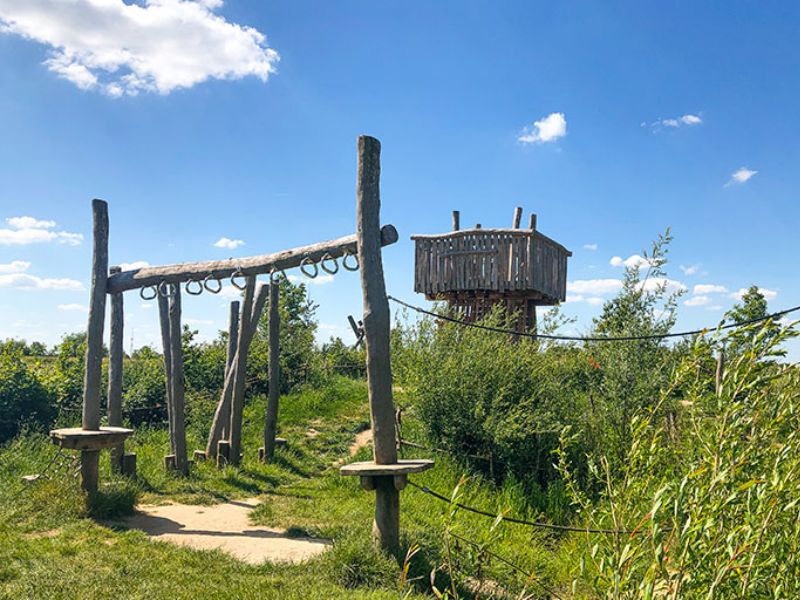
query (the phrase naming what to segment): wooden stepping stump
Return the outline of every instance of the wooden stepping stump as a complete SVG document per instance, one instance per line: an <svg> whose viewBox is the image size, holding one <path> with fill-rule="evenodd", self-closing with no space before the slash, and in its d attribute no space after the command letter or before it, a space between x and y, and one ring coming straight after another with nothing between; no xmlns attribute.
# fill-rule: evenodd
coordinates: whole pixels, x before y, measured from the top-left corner
<svg viewBox="0 0 800 600"><path fill-rule="evenodd" d="M100 427L95 430L76 428L67 428L52 430L49 435L52 442L63 448L81 451L81 484L83 489L90 494L96 492L98 487L99 471L98 457L100 450L118 446L124 442L126 438L132 434L133 430L120 427Z"/></svg>
<svg viewBox="0 0 800 600"><path fill-rule="evenodd" d="M397 463L389 464L379 464L372 462L356 462L345 465L340 468L340 474L346 476L359 476L362 489L370 491L375 490L379 480L390 480L394 488L399 491L403 490L407 484L407 475L411 473L419 473L434 467L434 461L426 459L399 459Z"/></svg>

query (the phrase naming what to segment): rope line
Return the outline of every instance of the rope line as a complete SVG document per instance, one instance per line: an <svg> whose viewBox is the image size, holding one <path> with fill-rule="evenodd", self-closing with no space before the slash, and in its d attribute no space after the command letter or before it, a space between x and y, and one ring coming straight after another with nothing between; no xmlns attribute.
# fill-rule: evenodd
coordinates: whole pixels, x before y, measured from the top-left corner
<svg viewBox="0 0 800 600"><path fill-rule="evenodd" d="M761 317L737 323L731 323L724 325L680 332L660 334L603 337L593 336L568 336L515 331L499 327L470 322L446 315L439 314L408 303L389 295L388 299L398 304L422 314L456 324L492 332L537 339L586 342L608 342L639 341L683 337L704 334L714 330L718 331L741 327L765 321L786 315L800 310L800 305Z"/></svg>
<svg viewBox="0 0 800 600"><path fill-rule="evenodd" d="M432 490L426 486L421 486L410 480L406 482L413 487L433 497L467 511L493 519L499 518L504 521L522 525L565 532L588 533L618 535L634 535L646 533L645 531L640 529L626 530L618 530L595 528L585 528L532 521L511 517L497 515L454 501L449 498ZM673 530L670 528L662 528L661 533L668 533Z"/></svg>
<svg viewBox="0 0 800 600"><path fill-rule="evenodd" d="M540 578L534 574L526 571L522 568L501 556L473 541L452 532L448 530L447 534L452 537L476 548L487 555L498 560L515 571L527 577L529 581L534 583L547 593L558 600L562 600L554 591L541 582Z"/></svg>

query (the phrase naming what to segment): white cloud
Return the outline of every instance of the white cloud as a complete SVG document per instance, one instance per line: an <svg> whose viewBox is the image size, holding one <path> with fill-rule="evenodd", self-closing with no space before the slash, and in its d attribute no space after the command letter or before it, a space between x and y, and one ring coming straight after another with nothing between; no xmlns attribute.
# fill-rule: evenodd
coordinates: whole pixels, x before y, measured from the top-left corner
<svg viewBox="0 0 800 600"><path fill-rule="evenodd" d="M0 245L23 245L55 241L69 245L79 245L83 239L83 234L52 230L56 225L55 221L45 220L40 220L27 216L6 218L5 220L11 229L0 228Z"/></svg>
<svg viewBox="0 0 800 600"><path fill-rule="evenodd" d="M16 229L50 229L56 227L56 222L51 220L39 220L29 216L23 216L21 217L11 217L6 219L7 224Z"/></svg>
<svg viewBox="0 0 800 600"><path fill-rule="evenodd" d="M678 128L684 126L695 126L703 123L702 119L699 115L691 114L686 114L681 116L672 118L659 119L651 124L651 127L656 131L664 127L673 128ZM646 124L642 123L643 127Z"/></svg>
<svg viewBox="0 0 800 600"><path fill-rule="evenodd" d="M680 265L679 268L686 276L690 276L694 275L698 273L701 265L697 264L688 266Z"/></svg>
<svg viewBox="0 0 800 600"><path fill-rule="evenodd" d="M596 251L598 248L598 244L594 243L590 243L592 244L584 244L583 248L590 251Z"/></svg>
<svg viewBox="0 0 800 600"><path fill-rule="evenodd" d="M629 258L623 260L621 257L617 256L612 257L609 262L610 266L633 268L639 269L643 267L648 267L652 265L651 261L637 254L636 254L628 257Z"/></svg>
<svg viewBox="0 0 800 600"><path fill-rule="evenodd" d="M26 261L15 260L10 263L0 264L0 274L19 273L26 271L31 265L31 263Z"/></svg>
<svg viewBox="0 0 800 600"><path fill-rule="evenodd" d="M567 283L567 291L577 295L589 294L597 296L615 293L622 288L622 282L617 279L593 279L591 280L575 280Z"/></svg>
<svg viewBox="0 0 800 600"><path fill-rule="evenodd" d="M150 266L147 261L135 261L128 263L120 263L118 266L124 271L140 269L146 267Z"/></svg>
<svg viewBox="0 0 800 600"><path fill-rule="evenodd" d="M709 296L701 295L697 295L688 299L683 303L687 306L703 306L708 304L711 302L711 298Z"/></svg>
<svg viewBox="0 0 800 600"><path fill-rule="evenodd" d="M651 277L640 283L639 288L648 291L656 291L659 287L664 286L665 291L669 294L686 292L688 288L681 282L667 278L659 277Z"/></svg>
<svg viewBox="0 0 800 600"><path fill-rule="evenodd" d="M759 286L759 290L766 300L771 300L778 296L778 292L777 291L765 288L760 288ZM740 288L739 290L731 293L729 297L736 300L741 300L743 296L747 293L748 289L746 288Z"/></svg>
<svg viewBox="0 0 800 600"><path fill-rule="evenodd" d="M330 274L319 274L318 276L312 279L304 276L292 275L288 275L288 280L295 284L304 283L308 285L324 285L334 281L334 276Z"/></svg>
<svg viewBox="0 0 800 600"><path fill-rule="evenodd" d="M84 90L97 89L113 97L149 92L167 94L176 89L189 88L208 79L230 80L254 76L266 82L279 59L278 53L267 46L265 36L254 28L232 23L214 12L224 4L221 0L141 0L137 2L118 0L1 0L0 5L0 32L16 34L49 47L49 57L43 63L48 69Z"/></svg>
<svg viewBox="0 0 800 600"><path fill-rule="evenodd" d="M6 287L29 290L57 290L78 291L83 290L83 284L79 281L66 278L43 278L25 273L0 274L0 287Z"/></svg>
<svg viewBox="0 0 800 600"><path fill-rule="evenodd" d="M192 318L188 318L183 321L187 324L192 325L214 325L214 320L202 319Z"/></svg>
<svg viewBox="0 0 800 600"><path fill-rule="evenodd" d="M734 172L731 177L729 181L725 184L725 188L726 187L733 185L743 184L749 180L759 172L746 167L742 167Z"/></svg>
<svg viewBox="0 0 800 600"><path fill-rule="evenodd" d="M212 245L219 248L235 249L245 244L243 240L234 239L230 239L226 237L222 237Z"/></svg>
<svg viewBox="0 0 800 600"><path fill-rule="evenodd" d="M604 303L605 301L604 299L600 297L596 297L592 296L593 297L588 297L586 298L586 302L591 305L599 305Z"/></svg>
<svg viewBox="0 0 800 600"><path fill-rule="evenodd" d="M705 295L715 293L725 293L728 291L727 288L721 285L711 284L696 284L693 289L693 294L698 295Z"/></svg>
<svg viewBox="0 0 800 600"><path fill-rule="evenodd" d="M552 142L566 135L567 131L567 125L564 113L552 113L540 120L534 122L532 127L526 127L518 137L518 141L524 144Z"/></svg>
<svg viewBox="0 0 800 600"><path fill-rule="evenodd" d="M60 304L56 307L60 310L65 311L69 311L88 312L88 307L80 304L74 303L69 304Z"/></svg>

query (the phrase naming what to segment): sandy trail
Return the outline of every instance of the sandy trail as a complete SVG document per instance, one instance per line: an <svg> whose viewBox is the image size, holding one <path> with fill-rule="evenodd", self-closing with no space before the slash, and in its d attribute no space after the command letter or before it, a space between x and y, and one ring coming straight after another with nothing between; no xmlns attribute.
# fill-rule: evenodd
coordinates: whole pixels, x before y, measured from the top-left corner
<svg viewBox="0 0 800 600"><path fill-rule="evenodd" d="M209 506L170 504L159 506L140 506L135 514L121 521L125 527L142 530L153 539L202 550L218 549L251 564L259 564L265 561L278 562L301 562L322 552L330 545L330 541L316 538L290 537L282 530L252 525L249 520L249 513L260 502L254 498L241 501L235 501Z"/></svg>

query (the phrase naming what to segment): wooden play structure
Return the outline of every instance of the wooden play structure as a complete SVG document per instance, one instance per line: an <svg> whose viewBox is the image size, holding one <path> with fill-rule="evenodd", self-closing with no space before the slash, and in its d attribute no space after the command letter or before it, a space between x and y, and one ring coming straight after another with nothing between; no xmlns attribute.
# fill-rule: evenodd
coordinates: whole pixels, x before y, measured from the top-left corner
<svg viewBox="0 0 800 600"><path fill-rule="evenodd" d="M516 207L511 229L485 229L479 224L471 229L460 229L460 211L453 211L453 227L451 232L431 235L414 235L410 238L415 242L415 291L424 294L428 300L444 300L467 321L473 322L482 318L496 305L501 305L509 315L517 315L511 324L517 331L531 331L536 329L536 307L558 304L566 299L567 259L573 254L563 246L538 231L536 215L531 213L528 229L521 229L522 208Z"/></svg>
<svg viewBox="0 0 800 600"><path fill-rule="evenodd" d="M219 464L238 465L241 459L241 433L247 353L264 306L269 299L269 394L264 433L264 446L258 452L263 461L270 459L279 441L276 437L278 410L278 295L278 279L286 270L299 267L306 276L314 278L320 269L331 274L339 271L338 259L346 270L360 270L363 299L363 338L366 348L369 397L373 436L374 461L342 466L341 474L359 476L363 488L376 491L374 534L382 549L397 555L399 548L399 491L405 487L407 474L431 468L432 460L398 460L396 442L389 343L390 319L380 249L399 240L393 225L380 226L380 142L365 135L358 139L357 234L265 255L236 259L167 265L128 270L108 266L109 219L106 201L93 200L93 256L81 427L50 431L52 441L62 447L81 451L81 482L89 500L98 488L99 451L111 448L113 467L129 474L135 470L135 456L124 453L124 441L133 431L122 427L123 292L137 289L144 300L158 300L166 374L171 453L164 459L167 467L182 475L189 472L185 431L183 357L181 343L181 284L188 295L220 292L224 278L243 292L242 300L231 304L229 338L224 385L205 451L194 452L195 461L214 456ZM111 303L109 359L108 426L101 426L100 393L106 299ZM269 275L270 283L255 287L258 275Z"/></svg>

